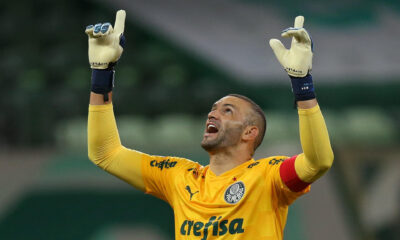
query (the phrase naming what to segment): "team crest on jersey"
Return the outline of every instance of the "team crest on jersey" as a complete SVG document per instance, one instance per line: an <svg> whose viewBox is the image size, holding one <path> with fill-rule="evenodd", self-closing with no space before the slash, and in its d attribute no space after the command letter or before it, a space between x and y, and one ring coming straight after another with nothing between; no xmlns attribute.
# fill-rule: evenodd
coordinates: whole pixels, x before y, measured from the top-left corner
<svg viewBox="0 0 400 240"><path fill-rule="evenodd" d="M230 204L234 204L240 201L244 195L245 193L245 186L243 182L241 181L237 182L236 182L229 186L225 192L224 197L225 201Z"/></svg>

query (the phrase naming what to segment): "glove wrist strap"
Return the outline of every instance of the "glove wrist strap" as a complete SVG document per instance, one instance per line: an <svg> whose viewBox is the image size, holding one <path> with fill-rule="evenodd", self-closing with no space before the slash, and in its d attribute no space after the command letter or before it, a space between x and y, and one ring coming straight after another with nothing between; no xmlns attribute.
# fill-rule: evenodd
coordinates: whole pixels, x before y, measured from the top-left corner
<svg viewBox="0 0 400 240"><path fill-rule="evenodd" d="M104 98L105 103L109 100L108 95L108 93L112 91L114 86L114 76L115 72L113 68L113 67L106 69L92 69L91 86L91 91L98 94L103 94Z"/></svg>
<svg viewBox="0 0 400 240"><path fill-rule="evenodd" d="M313 84L312 77L309 73L304 77L298 77L288 76L291 78L292 88L295 97L295 101L303 101L313 99L316 97Z"/></svg>

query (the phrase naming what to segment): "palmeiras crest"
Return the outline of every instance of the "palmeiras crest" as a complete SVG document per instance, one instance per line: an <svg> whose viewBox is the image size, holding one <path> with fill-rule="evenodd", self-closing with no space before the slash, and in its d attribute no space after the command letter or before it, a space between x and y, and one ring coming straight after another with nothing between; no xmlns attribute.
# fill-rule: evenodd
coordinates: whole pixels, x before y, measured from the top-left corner
<svg viewBox="0 0 400 240"><path fill-rule="evenodd" d="M245 186L243 182L241 181L237 182L236 182L230 185L225 192L224 197L225 201L230 204L234 204L240 201L244 195L245 193Z"/></svg>

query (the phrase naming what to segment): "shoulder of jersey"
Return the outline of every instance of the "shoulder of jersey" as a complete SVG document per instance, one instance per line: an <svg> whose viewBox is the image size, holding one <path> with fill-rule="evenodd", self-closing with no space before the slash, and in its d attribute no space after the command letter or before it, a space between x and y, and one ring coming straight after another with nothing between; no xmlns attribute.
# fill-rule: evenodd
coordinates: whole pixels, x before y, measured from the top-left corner
<svg viewBox="0 0 400 240"><path fill-rule="evenodd" d="M288 156L271 156L269 157L260 159L255 162L259 162L265 164L269 166L273 166L278 165L285 160L289 158Z"/></svg>
<svg viewBox="0 0 400 240"><path fill-rule="evenodd" d="M180 170L180 174L182 174L182 176L192 175L196 178L203 175L203 173L204 169L206 168L199 163L185 158L175 158L175 159L180 166L179 165Z"/></svg>
<svg viewBox="0 0 400 240"><path fill-rule="evenodd" d="M166 156L162 157L162 159L167 159L171 161L176 162L176 165L185 166L183 167L194 165L200 165L199 163L186 158L178 157L164 157Z"/></svg>
<svg viewBox="0 0 400 240"><path fill-rule="evenodd" d="M193 161L189 159L184 158L180 158L180 160L185 167L189 167L189 168L193 167L197 168L201 168L203 167L200 163Z"/></svg>

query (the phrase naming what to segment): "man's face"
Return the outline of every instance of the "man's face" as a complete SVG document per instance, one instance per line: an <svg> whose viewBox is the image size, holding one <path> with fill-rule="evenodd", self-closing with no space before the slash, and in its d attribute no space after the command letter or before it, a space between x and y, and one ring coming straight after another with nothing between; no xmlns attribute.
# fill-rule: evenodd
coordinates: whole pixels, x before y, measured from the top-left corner
<svg viewBox="0 0 400 240"><path fill-rule="evenodd" d="M214 105L213 105L206 122L206 126L201 145L208 152L217 150L237 145L240 142L243 131L245 127L245 120L250 108L249 103L239 98L231 96L227 96L217 101Z"/></svg>

